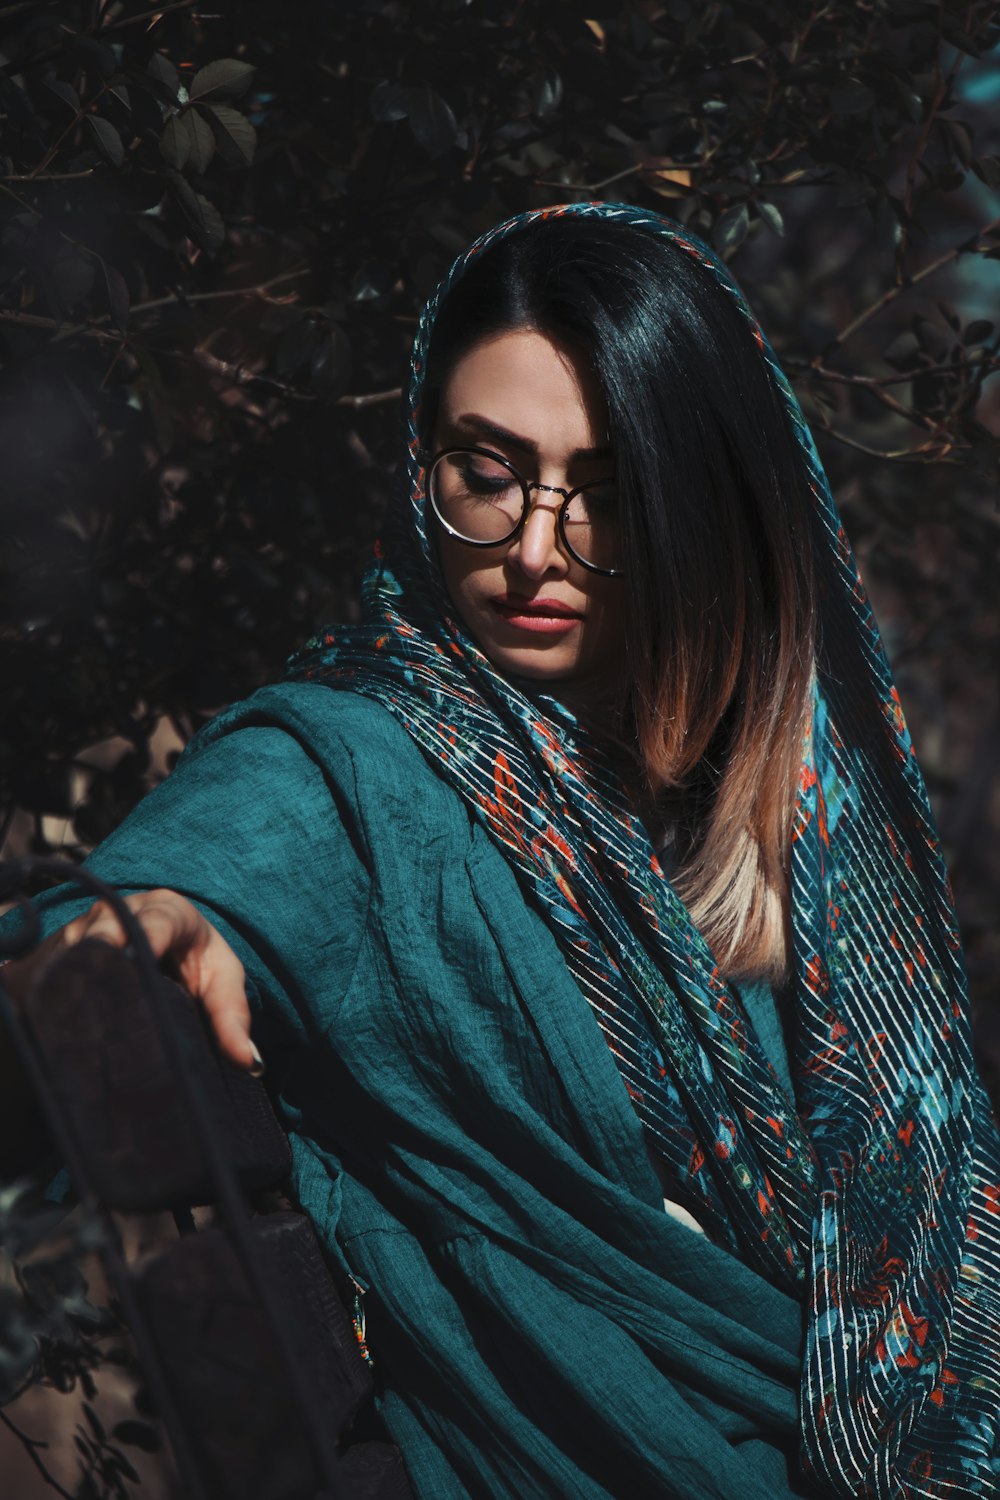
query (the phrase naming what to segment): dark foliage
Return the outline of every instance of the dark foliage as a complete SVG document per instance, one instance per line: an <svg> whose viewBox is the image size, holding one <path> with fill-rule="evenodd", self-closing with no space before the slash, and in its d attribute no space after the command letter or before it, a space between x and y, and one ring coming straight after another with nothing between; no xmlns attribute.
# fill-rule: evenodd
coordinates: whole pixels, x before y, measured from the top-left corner
<svg viewBox="0 0 1000 1500"><path fill-rule="evenodd" d="M871 587L945 838L985 1037L1000 954L992 930L1000 863L995 790L996 490L1000 330L994 324L1000 242L996 7L985 0L802 4L787 0L619 0L583 8L569 0L341 0L337 3L173 0L156 10L142 0L24 0L0 5L0 815L8 852L59 846L79 854L113 828L200 721L280 670L286 654L324 619L353 613L357 580L378 527L399 447L398 392L418 308L458 249L503 215L551 201L619 197L670 213L711 239L733 263L802 398Z"/></svg>

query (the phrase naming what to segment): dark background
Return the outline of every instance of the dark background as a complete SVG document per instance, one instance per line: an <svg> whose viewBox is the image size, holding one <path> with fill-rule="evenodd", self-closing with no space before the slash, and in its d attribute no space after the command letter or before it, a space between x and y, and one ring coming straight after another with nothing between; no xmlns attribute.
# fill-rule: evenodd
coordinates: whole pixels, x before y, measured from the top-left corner
<svg viewBox="0 0 1000 1500"><path fill-rule="evenodd" d="M998 508L1000 201L1000 30L995 3L637 0L581 6L577 0L335 0L172 0L158 9L139 0L0 3L0 844L5 854L54 849L79 857L118 823L204 718L281 671L287 653L327 618L350 616L401 445L398 392L419 307L457 252L502 216L547 203L613 197L669 213L713 241L731 263L800 396L872 595L938 820L959 908L984 1066L994 1091L1000 1079L1000 795L997 771ZM125 1480L86 1421L79 1494L125 1494ZM10 1347L7 1293L0 1294L0 1396L28 1377ZM16 1316L43 1327L21 1299Z"/></svg>

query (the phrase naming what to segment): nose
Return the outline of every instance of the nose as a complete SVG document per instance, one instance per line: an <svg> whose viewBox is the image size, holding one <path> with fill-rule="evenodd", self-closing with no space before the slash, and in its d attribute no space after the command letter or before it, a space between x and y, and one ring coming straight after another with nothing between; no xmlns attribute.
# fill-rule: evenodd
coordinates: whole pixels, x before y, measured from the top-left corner
<svg viewBox="0 0 1000 1500"><path fill-rule="evenodd" d="M570 560L563 547L558 522L559 510L563 502L563 496L558 493L551 495L535 496L524 527L509 548L508 559L528 577L538 579L548 576L564 576L569 572Z"/></svg>

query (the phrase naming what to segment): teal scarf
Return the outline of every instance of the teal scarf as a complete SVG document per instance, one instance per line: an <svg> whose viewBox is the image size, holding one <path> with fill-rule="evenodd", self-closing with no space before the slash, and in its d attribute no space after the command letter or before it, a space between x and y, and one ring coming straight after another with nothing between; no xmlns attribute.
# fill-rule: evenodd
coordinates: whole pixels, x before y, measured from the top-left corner
<svg viewBox="0 0 1000 1500"><path fill-rule="evenodd" d="M965 980L953 906L925 791L877 629L808 428L772 350L725 266L680 225L625 204L581 203L531 211L490 229L458 258L424 310L414 342L408 410L408 497L402 497L392 542L365 579L363 624L328 630L292 661L289 672L373 697L389 709L494 838L549 925L616 1058L627 1091L668 1175L671 1197L692 1209L714 1238L778 1284L799 1289L809 1308L801 1402L804 1464L832 1494L880 1497L994 1496L1000 1484L1000 1144L973 1061ZM624 219L666 238L727 290L746 317L797 433L824 543L817 559L823 639L792 835L795 1113L741 1006L664 872L609 763L569 710L502 677L453 618L427 534L418 423L425 359L438 308L471 259L530 222L568 214Z"/></svg>

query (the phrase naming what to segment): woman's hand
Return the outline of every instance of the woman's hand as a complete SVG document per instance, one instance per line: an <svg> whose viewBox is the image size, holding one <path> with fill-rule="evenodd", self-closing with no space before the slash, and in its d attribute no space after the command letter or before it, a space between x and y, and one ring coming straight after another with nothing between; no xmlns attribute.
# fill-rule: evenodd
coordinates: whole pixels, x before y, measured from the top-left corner
<svg viewBox="0 0 1000 1500"><path fill-rule="evenodd" d="M221 935L186 898L165 888L123 898L137 917L157 959L170 958L184 987L203 1005L222 1053L236 1065L258 1073L262 1068L260 1056L250 1037L250 1012L245 989L243 965ZM49 937L30 956L7 964L2 978L16 1000L25 994L36 976L66 947L92 937L119 947L126 947L127 938L111 907L100 900L86 912Z"/></svg>

